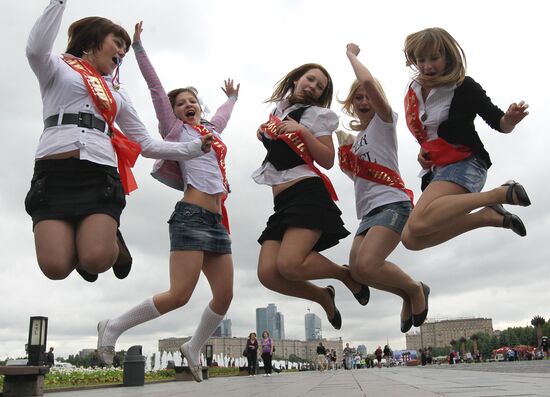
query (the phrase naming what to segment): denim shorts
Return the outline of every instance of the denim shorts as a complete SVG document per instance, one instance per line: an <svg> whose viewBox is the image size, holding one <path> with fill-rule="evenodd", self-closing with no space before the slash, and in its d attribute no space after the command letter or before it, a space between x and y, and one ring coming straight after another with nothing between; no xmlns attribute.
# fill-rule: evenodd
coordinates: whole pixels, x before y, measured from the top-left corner
<svg viewBox="0 0 550 397"><path fill-rule="evenodd" d="M461 186L472 193L480 192L483 188L487 177L487 168L484 162L474 156L472 156L464 160L441 167L436 167L433 171L433 177L431 181L447 181L452 182Z"/></svg>
<svg viewBox="0 0 550 397"><path fill-rule="evenodd" d="M400 235L408 219L409 215L412 210L412 205L410 201L401 201L383 205L372 210L362 218L355 236L360 236L366 234L371 227L376 226L384 226L394 231Z"/></svg>
<svg viewBox="0 0 550 397"><path fill-rule="evenodd" d="M197 251L210 252L222 254L231 254L231 241L228 232L221 222L222 218L220 214L214 213L198 206L180 201L176 204L175 209L168 221L170 238L170 251Z"/></svg>

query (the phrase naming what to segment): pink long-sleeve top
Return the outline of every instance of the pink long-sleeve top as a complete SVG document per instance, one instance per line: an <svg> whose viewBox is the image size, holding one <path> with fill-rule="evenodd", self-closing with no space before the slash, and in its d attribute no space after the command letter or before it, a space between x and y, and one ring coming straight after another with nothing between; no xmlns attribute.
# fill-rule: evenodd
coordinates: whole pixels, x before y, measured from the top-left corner
<svg viewBox="0 0 550 397"><path fill-rule="evenodd" d="M215 153L212 149L209 153L191 160L171 161L160 160L155 162L151 175L161 182L175 189L184 191L188 184L207 194L228 193L224 188L223 181ZM196 130L176 117L168 97L141 43L132 43L138 65L150 91L154 107L159 124L159 132L166 142L186 142L196 140L200 135ZM224 104L220 106L209 122L202 123L207 128L218 138L227 125L237 98L231 95Z"/></svg>

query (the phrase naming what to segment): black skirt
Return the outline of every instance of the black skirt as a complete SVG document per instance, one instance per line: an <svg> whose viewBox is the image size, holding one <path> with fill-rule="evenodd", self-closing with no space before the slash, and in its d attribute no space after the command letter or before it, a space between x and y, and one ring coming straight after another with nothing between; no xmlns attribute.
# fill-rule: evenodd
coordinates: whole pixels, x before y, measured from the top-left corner
<svg viewBox="0 0 550 397"><path fill-rule="evenodd" d="M268 220L267 225L258 240L260 244L267 240L282 241L286 228L295 227L316 230L321 230L322 234L312 250L319 252L334 246L341 240L351 233L345 229L341 216L341 212L332 200L322 180L316 176L302 180L283 191L274 198L274 213Z"/></svg>
<svg viewBox="0 0 550 397"><path fill-rule="evenodd" d="M34 227L37 223L43 220L65 220L76 224L89 215L99 213L107 214L115 219L120 226L120 215L126 204L124 192L117 169L112 167L74 158L57 160L39 160L35 162L34 172L30 189L25 199L25 209L32 218Z"/></svg>

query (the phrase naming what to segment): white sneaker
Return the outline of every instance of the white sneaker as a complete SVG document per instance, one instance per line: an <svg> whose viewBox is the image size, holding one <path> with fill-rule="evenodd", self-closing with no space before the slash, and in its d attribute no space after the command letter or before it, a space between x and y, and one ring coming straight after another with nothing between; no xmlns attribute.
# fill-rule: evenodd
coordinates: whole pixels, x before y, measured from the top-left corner
<svg viewBox="0 0 550 397"><path fill-rule="evenodd" d="M109 320L101 320L97 326L98 334L97 351L100 359L107 365L112 365L115 354L115 350L114 346L105 346L102 344L103 336Z"/></svg>
<svg viewBox="0 0 550 397"><path fill-rule="evenodd" d="M266 375L269 377L271 377L271 373L270 373Z"/></svg>
<svg viewBox="0 0 550 397"><path fill-rule="evenodd" d="M185 344L181 345L180 350L181 354L187 359L189 369L192 375L196 382L200 382L203 380L202 375L202 366L194 361L191 357L191 355L189 351L188 343L183 343Z"/></svg>
<svg viewBox="0 0 550 397"><path fill-rule="evenodd" d="M267 377L268 375L269 374L264 374L264 377Z"/></svg>

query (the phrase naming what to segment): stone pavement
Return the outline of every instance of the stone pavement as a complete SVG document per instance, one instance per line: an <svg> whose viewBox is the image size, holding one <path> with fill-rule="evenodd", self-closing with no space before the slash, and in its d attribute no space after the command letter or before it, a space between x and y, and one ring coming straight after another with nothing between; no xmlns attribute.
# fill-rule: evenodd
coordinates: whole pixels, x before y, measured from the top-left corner
<svg viewBox="0 0 550 397"><path fill-rule="evenodd" d="M119 387L47 393L46 397L92 397L107 396L111 397L174 396L212 396L235 397L256 396L261 397L308 396L334 396L339 397L372 396L380 397L405 396L409 397L434 396L469 397L532 396L550 396L550 360L536 362L498 363L449 365L438 365L423 367L403 367L329 371L324 373L310 372L275 374L271 376L212 378L201 383L189 382L171 382L152 384L141 387Z"/></svg>

